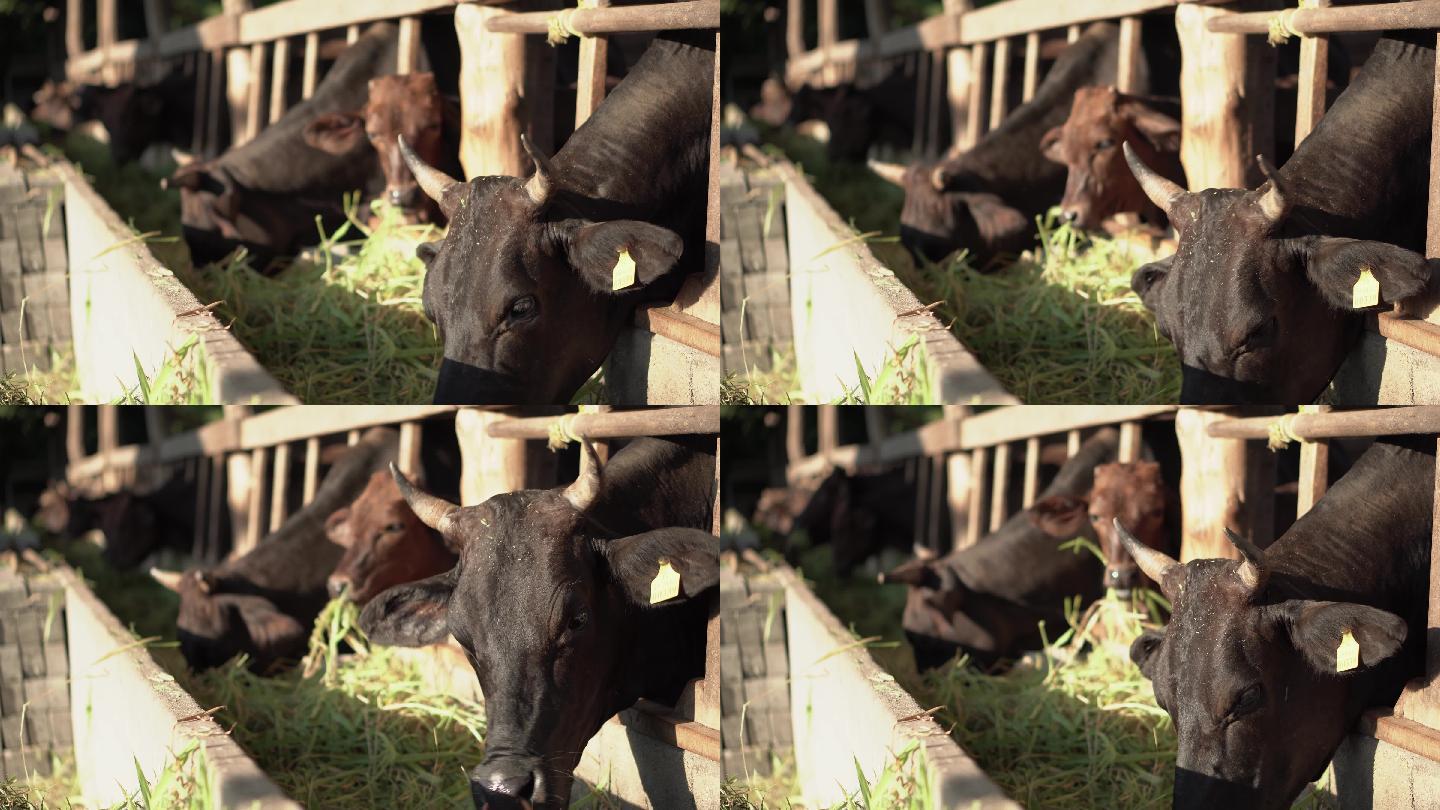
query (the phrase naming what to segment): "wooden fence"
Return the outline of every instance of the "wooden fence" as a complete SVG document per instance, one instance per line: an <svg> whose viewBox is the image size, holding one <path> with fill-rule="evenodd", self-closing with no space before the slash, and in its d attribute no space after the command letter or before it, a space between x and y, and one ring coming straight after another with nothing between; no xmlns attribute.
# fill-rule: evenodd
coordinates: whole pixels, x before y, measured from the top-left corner
<svg viewBox="0 0 1440 810"><path fill-rule="evenodd" d="M202 559L219 549L221 521L235 518L233 556L245 553L301 506L312 500L318 486L322 438L343 435L353 445L364 429L379 425L396 426L401 434L397 466L412 476L420 470L421 421L453 414L461 452L461 504L476 504L495 494L520 489L547 472L555 485L553 470L527 470L527 449L538 450L562 418L567 436L592 438L603 451L609 438L689 434L715 434L718 465L720 419L717 405L522 417L506 410L428 406L290 406L253 414L246 406L227 406L226 418L196 430L163 437L157 408L146 409L149 443L119 445L118 406L97 406L98 450L88 454L84 445L85 406L68 406L65 478L71 485L88 494L112 493L166 473L193 477L196 484L195 558ZM706 675L689 687L676 708L643 703L622 713L624 727L712 764L718 780L720 754L719 717L719 617L717 604L707 629ZM286 500L293 464L304 465L301 504ZM712 531L719 532L718 482ZM436 668L455 664L452 657L436 659ZM462 659L463 678L474 681Z"/></svg>
<svg viewBox="0 0 1440 810"><path fill-rule="evenodd" d="M1047 441L1065 441L1068 456L1079 450L1082 431L1110 425L1120 429L1119 461L1134 461L1141 455L1140 424L1146 420L1173 420L1184 467L1179 487L1183 506L1181 560L1239 556L1223 533L1230 527L1263 548L1273 539L1275 475L1274 455L1265 444L1283 420L1284 434L1301 444L1296 518L1307 512L1326 492L1330 439L1342 437L1373 437L1402 434L1434 435L1440 452L1440 405L1333 411L1318 405L1280 416L1238 417L1225 410L1184 408L1173 406L1010 406L970 416L964 407L948 406L947 418L904 433L881 438L872 427L872 442L838 446L838 418L831 405L818 408L819 450L807 456L804 442L805 408L791 405L787 427L787 479L793 484L812 482L834 467L848 471L885 465L912 464L917 493L916 545L943 553L976 543L984 534L997 530L1016 509L1007 495L1012 463L1024 463L1022 510L1037 497L1040 450ZM1432 539L1426 675L1409 686L1393 711L1371 712L1360 724L1365 734L1440 763L1440 562L1440 477L1437 473L1435 492L1437 507ZM941 509L950 509L952 533L948 543L939 536Z"/></svg>
<svg viewBox="0 0 1440 810"><path fill-rule="evenodd" d="M341 4L326 0L288 0L252 10L249 0L225 0L225 13L176 30L165 30L161 0L144 0L148 38L117 41L117 0L97 0L97 43L87 51L83 40L85 2L66 0L66 75L73 80L114 86L125 81L153 81L178 65L194 78L195 110L193 151L197 157L218 155L227 140L220 126L221 104L229 101L232 145L245 143L285 113L289 67L297 55L303 62L301 98L310 98L318 81L322 31L345 28L348 43L357 40L362 23L395 19L399 25L398 73L413 73L421 61L420 16L428 12L453 10L461 49L462 159L468 175L527 175L531 164L520 146L519 135L526 130L540 147L552 152L553 82L541 79L516 35L548 34L558 26L580 39L575 127L587 120L604 99L609 34L719 27L719 0L699 0L610 8L608 0L594 0L594 7L541 12L515 12L493 2L463 3L458 0L358 0ZM619 351L625 358L615 376L626 400L658 402L711 402L718 396L720 343L718 261L719 222L716 162L718 152L719 36L717 32L707 236L706 272L686 281L673 303L643 305L636 314L633 330L643 336L638 347L623 338ZM689 363L688 375L655 377L655 363L650 363L649 380L640 368L652 353L660 363ZM679 345L680 359L663 350L665 340ZM304 41L292 54L292 39Z"/></svg>

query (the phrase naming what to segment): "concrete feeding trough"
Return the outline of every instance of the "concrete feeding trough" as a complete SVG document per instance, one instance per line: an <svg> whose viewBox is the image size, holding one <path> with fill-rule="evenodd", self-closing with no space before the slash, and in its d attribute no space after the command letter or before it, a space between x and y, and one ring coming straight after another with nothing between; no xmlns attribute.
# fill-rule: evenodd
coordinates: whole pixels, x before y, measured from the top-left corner
<svg viewBox="0 0 1440 810"><path fill-rule="evenodd" d="M1007 797L953 739L885 671L789 566L777 564L759 578L768 582L739 585L728 573L721 604L727 618L744 612L745 591L760 596L759 613L783 617L783 637L773 626L768 638L746 638L744 617L722 647L723 665L722 723L739 716L735 700L746 701L745 729L732 724L726 737L726 777L740 776L730 740L744 735L758 740L757 726L770 726L769 740L777 750L793 742L797 786L807 806L828 806L859 794L858 770L871 782L907 747L916 746L936 806L1004 810L1019 810L1020 806ZM775 726L784 722L788 713L789 733L774 734ZM771 595L784 597L777 606L768 603ZM758 724L747 715L758 710L762 719Z"/></svg>

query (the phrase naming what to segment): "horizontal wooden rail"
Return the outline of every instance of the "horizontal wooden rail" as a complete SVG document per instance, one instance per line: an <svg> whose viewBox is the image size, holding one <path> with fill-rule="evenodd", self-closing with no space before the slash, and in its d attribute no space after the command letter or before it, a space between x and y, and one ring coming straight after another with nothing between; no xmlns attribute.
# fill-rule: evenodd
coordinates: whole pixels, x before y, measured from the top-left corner
<svg viewBox="0 0 1440 810"><path fill-rule="evenodd" d="M676 3L587 9L581 8L539 12L523 12L488 19L485 26L488 31L502 33L543 34L550 32L552 22L561 21L568 34L577 35L686 29L718 28L720 23L719 0L685 0Z"/></svg>
<svg viewBox="0 0 1440 810"><path fill-rule="evenodd" d="M493 423L488 426L488 435L494 438L529 439L548 438L552 427L567 419L565 430L569 435L594 439L617 438L657 435L716 434L720 432L719 406L685 406L678 407L520 418Z"/></svg>
<svg viewBox="0 0 1440 810"><path fill-rule="evenodd" d="M417 420L457 410L458 406L442 405L384 406L380 405L310 405L269 411L246 418L240 423L239 449L254 449L307 438L318 435L325 435Z"/></svg>
<svg viewBox="0 0 1440 810"><path fill-rule="evenodd" d="M1244 34L1269 33L1272 20L1278 20L1290 34L1303 35L1402 29L1419 29L1440 28L1440 4L1429 0L1414 0L1407 2L1379 5L1369 5L1240 13L1212 18L1206 23L1210 32Z"/></svg>
<svg viewBox="0 0 1440 810"><path fill-rule="evenodd" d="M1381 312L1377 318L1378 330L1383 337L1409 346L1432 355L1440 356L1440 324L1402 316L1394 312Z"/></svg>
<svg viewBox="0 0 1440 810"><path fill-rule="evenodd" d="M721 356L721 335L717 325L678 310L668 303L637 307L634 324L639 328L669 339L714 357Z"/></svg>
<svg viewBox="0 0 1440 810"><path fill-rule="evenodd" d="M1215 423L1206 428L1210 437L1253 440L1268 438L1272 427L1284 421L1284 433L1295 439L1306 440L1346 437L1362 437L1416 433L1423 434L1440 433L1440 406L1413 406L1318 413L1304 413L1265 417L1250 417Z"/></svg>

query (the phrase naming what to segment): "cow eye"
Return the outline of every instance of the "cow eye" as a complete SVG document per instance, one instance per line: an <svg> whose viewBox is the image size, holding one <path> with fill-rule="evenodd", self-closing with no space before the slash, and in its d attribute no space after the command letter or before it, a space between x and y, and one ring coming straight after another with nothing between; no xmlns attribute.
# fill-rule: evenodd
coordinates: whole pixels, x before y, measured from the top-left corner
<svg viewBox="0 0 1440 810"><path fill-rule="evenodd" d="M571 618L567 626L568 629L573 632L578 631L584 628L588 621L588 612L584 611L580 611Z"/></svg>
<svg viewBox="0 0 1440 810"><path fill-rule="evenodd" d="M534 297L526 295L511 302L508 317L512 321L522 320L531 317L534 313L537 307L537 303Z"/></svg>
<svg viewBox="0 0 1440 810"><path fill-rule="evenodd" d="M1103 150L1115 147L1114 139L1108 138L1104 138L1096 143L1095 149L1099 150Z"/></svg>
<svg viewBox="0 0 1440 810"><path fill-rule="evenodd" d="M1272 346L1278 331L1278 320L1272 316L1250 332L1245 339L1241 346L1241 351L1254 351Z"/></svg>
<svg viewBox="0 0 1440 810"><path fill-rule="evenodd" d="M1100 515L1092 513L1088 515L1090 521L1094 524L1098 524L1102 519Z"/></svg>
<svg viewBox="0 0 1440 810"><path fill-rule="evenodd" d="M1238 719L1259 709L1264 705L1265 697L1263 687L1259 684L1253 684L1238 694L1226 716L1226 721L1230 722Z"/></svg>
<svg viewBox="0 0 1440 810"><path fill-rule="evenodd" d="M394 533L403 531L405 527L404 523L400 522L395 522L388 524L384 527L384 531L388 533Z"/></svg>

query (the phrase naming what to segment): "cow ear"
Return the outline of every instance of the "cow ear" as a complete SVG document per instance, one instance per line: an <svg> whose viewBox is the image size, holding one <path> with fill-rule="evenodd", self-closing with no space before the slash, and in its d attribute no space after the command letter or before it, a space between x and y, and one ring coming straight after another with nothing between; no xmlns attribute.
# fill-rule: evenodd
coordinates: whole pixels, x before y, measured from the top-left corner
<svg viewBox="0 0 1440 810"><path fill-rule="evenodd" d="M1305 244L1306 275L1332 306L1346 310L1352 309L1354 301L1354 289L1363 269L1368 269L1379 284L1379 303L1387 304L1417 295L1431 283L1436 265L1418 253L1396 246L1380 242L1331 237L1308 237L1302 240Z"/></svg>
<svg viewBox="0 0 1440 810"><path fill-rule="evenodd" d="M320 115L308 122L303 131L303 140L312 147L334 155L345 155L365 141L363 126L363 118L357 111L347 113L329 113Z"/></svg>
<svg viewBox="0 0 1440 810"><path fill-rule="evenodd" d="M384 645L414 647L438 643L448 636L448 604L458 579L458 565L448 571L425 579L392 587L371 600L362 611L358 623L371 642Z"/></svg>
<svg viewBox="0 0 1440 810"><path fill-rule="evenodd" d="M239 619L238 626L242 626L247 630L256 649L271 651L284 655L303 649L309 634L306 627L293 617L272 607L247 606L239 609Z"/></svg>
<svg viewBox="0 0 1440 810"><path fill-rule="evenodd" d="M1078 535L1088 520L1088 499L1076 496L1054 495L1039 500L1032 505L1028 511L1028 518L1033 525L1052 537L1059 539L1071 539Z"/></svg>
<svg viewBox="0 0 1440 810"><path fill-rule="evenodd" d="M325 521L325 534L330 541L348 549L353 541L352 533L347 530L342 530L342 526L350 518L350 508L346 507L332 513Z"/></svg>
<svg viewBox="0 0 1440 810"><path fill-rule="evenodd" d="M1135 101L1122 106L1121 112L1136 130L1142 135L1152 148L1159 152L1178 153L1181 142L1181 126L1179 122L1167 115L1158 111L1139 101Z"/></svg>
<svg viewBox="0 0 1440 810"><path fill-rule="evenodd" d="M1155 297L1172 266L1173 254L1158 261L1147 263L1136 270L1131 279L1131 286L1146 307L1152 311L1157 311L1157 302Z"/></svg>
<svg viewBox="0 0 1440 810"><path fill-rule="evenodd" d="M616 539L605 543L603 549L612 577L623 589L632 602L643 607L652 605L652 584L667 573L661 570L662 559L680 576L679 596L658 603L669 604L695 597L718 583L718 542L714 536L702 530L685 528L667 528Z"/></svg>
<svg viewBox="0 0 1440 810"><path fill-rule="evenodd" d="M1406 637L1408 628L1404 619L1392 613L1369 606L1351 603L1308 600L1289 600L1272 608L1288 630L1291 642L1316 672L1333 675L1337 674L1337 653L1348 630L1359 647L1358 667L1347 671L1352 673L1373 667L1398 652Z"/></svg>
<svg viewBox="0 0 1440 810"><path fill-rule="evenodd" d="M683 253L684 242L676 232L644 222L629 220L618 220L580 226L570 233L566 245L566 253L570 263L588 287L599 293L620 293L646 286L670 271ZM614 288L617 282L617 267L622 261L621 250L627 252L634 265L634 282L619 290Z"/></svg>
<svg viewBox="0 0 1440 810"><path fill-rule="evenodd" d="M1064 128L1056 126L1045 133L1040 143L1040 152L1050 161L1062 164L1066 162L1060 148Z"/></svg>
<svg viewBox="0 0 1440 810"><path fill-rule="evenodd" d="M1163 630L1144 630L1131 644L1129 654L1131 660L1147 678L1153 680L1154 653L1158 650L1165 637Z"/></svg>

